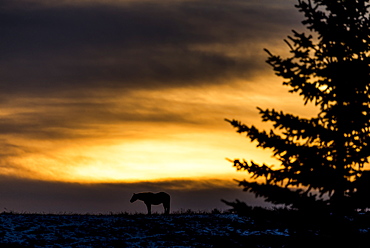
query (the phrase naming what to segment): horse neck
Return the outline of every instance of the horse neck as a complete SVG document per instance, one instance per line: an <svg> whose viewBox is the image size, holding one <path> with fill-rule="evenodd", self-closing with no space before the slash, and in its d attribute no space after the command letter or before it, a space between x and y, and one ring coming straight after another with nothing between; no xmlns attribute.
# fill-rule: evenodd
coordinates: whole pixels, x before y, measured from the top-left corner
<svg viewBox="0 0 370 248"><path fill-rule="evenodd" d="M137 194L136 195L136 200L142 200L142 201L147 199L146 195L147 197L147 193L139 193Z"/></svg>

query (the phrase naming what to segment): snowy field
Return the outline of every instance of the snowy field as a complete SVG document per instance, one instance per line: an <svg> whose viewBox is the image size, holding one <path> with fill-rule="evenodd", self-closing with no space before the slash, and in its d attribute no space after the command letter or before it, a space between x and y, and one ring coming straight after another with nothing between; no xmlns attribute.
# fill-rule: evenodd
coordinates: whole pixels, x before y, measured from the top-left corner
<svg viewBox="0 0 370 248"><path fill-rule="evenodd" d="M26 214L1 214L0 219L1 223L0 238L0 247L242 247L243 237L265 233L269 235L284 236L289 234L279 230L252 231L247 228L250 224L248 219L232 214L202 214L154 215L150 216L142 215L48 215Z"/></svg>
<svg viewBox="0 0 370 248"><path fill-rule="evenodd" d="M228 247L282 247L327 247L339 247L333 245L334 238L323 238L314 231L304 231L303 235L296 230L292 232L283 225L266 222L262 225L257 223L249 217L241 217L234 214L179 214L146 216L142 214L80 215L26 214L17 214L1 213L0 218L1 227L0 232L0 247L90 247ZM360 233L362 241L358 243L366 246L356 245L351 241L352 247L369 247L368 229L362 229ZM340 236L345 239L344 235Z"/></svg>

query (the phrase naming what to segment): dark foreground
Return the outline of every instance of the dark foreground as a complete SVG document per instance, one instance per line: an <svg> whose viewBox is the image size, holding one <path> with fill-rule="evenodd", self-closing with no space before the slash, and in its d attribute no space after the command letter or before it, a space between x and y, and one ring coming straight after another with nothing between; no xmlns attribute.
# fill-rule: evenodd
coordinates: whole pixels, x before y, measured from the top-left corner
<svg viewBox="0 0 370 248"><path fill-rule="evenodd" d="M267 247L293 247L297 248L304 247L362 247L370 247L370 224L366 221L370 219L366 214L358 219L348 219L344 229L330 230L323 230L314 225L305 226L302 222L295 222L294 218L284 221L284 217L263 213L259 216L251 217L243 217L233 214L188 214L156 215L148 216L139 214L135 215L122 214L112 215L52 215L30 214L16 214L2 213L0 217L1 228L0 233L0 247ZM349 230L348 224L353 226ZM354 223L359 227L353 227Z"/></svg>

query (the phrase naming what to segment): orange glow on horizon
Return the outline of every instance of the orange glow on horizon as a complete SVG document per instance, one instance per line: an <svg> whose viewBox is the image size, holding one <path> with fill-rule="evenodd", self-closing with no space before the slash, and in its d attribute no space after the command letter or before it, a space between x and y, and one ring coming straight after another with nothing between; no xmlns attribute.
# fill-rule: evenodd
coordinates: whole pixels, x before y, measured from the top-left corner
<svg viewBox="0 0 370 248"><path fill-rule="evenodd" d="M18 143L32 142L33 149L21 153L12 159L12 166L2 171L3 174L44 180L74 182L106 182L158 180L182 178L191 179L201 178L228 179L242 179L247 177L247 173L237 172L225 158L253 160L258 163L278 164L276 160L271 157L271 151L258 149L242 135L238 134L223 118L231 118L239 119L244 122L265 128L269 128L268 124L262 123L255 107L282 109L296 109L299 115L303 114L307 115L315 112L314 108L308 107L297 108L296 102L301 100L293 95L284 93L286 89L270 83L261 88L262 81L257 88L249 83L240 81L230 85L213 86L206 89L188 88L158 92L154 91L141 91L133 92L133 97L129 99L111 98L111 102L116 102L117 108L110 111L118 111L121 104L135 105L134 99L141 99L140 104L143 118L150 116L155 119L158 111L168 113L168 120L119 123L101 122L81 130L73 129L78 138L69 138L57 140L23 140L19 138ZM45 111L51 112L54 110L46 109ZM274 91L268 90L274 86Z"/></svg>
<svg viewBox="0 0 370 248"><path fill-rule="evenodd" d="M304 118L316 116L319 109L311 103L305 105L301 96L287 92L292 88L282 85L283 81L265 61L269 57L264 51L265 47L273 54L284 57L292 55L284 39L293 29L299 32L307 31L301 23L302 15L294 7L294 1L217 1L209 7L209 1L185 0L26 0L15 1L8 0L0 6L4 14L3 35L3 58L0 72L2 76L0 119L1 176L11 179L17 178L53 182L64 182L81 184L133 182L155 182L173 180L194 181L201 184L203 179L218 184L235 183L231 179L248 179L248 173L237 171L229 160L239 159L279 167L281 163L273 158L271 150L260 149L243 134L239 134L225 119L238 121L268 132L274 123L262 122L258 109L272 109Z"/></svg>

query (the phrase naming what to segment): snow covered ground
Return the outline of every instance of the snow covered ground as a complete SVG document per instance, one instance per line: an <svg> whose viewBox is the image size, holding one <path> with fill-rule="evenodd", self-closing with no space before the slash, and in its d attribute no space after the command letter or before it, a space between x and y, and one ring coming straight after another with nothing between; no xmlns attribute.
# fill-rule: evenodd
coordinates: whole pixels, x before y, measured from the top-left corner
<svg viewBox="0 0 370 248"><path fill-rule="evenodd" d="M240 217L234 214L190 214L156 215L148 216L139 214L135 215L59 215L25 214L0 214L1 227L0 232L0 247L226 247L235 247L242 246L243 237L253 235L260 235L264 234L282 236L288 235L288 231L280 230L249 230L248 228L251 224L248 218Z"/></svg>
<svg viewBox="0 0 370 248"><path fill-rule="evenodd" d="M2 213L0 217L0 247L20 247L24 248L33 247L74 247L78 248L95 247L186 247L231 247L266 248L339 247L363 248L369 247L370 235L369 219L359 215L357 220L348 220L349 224L358 226L358 232L350 233L342 228L338 228L332 232L326 228L324 235L320 235L318 230L311 229L303 223L299 228L285 221L271 221L271 217L264 219L265 215L253 219L249 217L241 217L235 214L183 214L160 215L156 214L149 216L141 214L84 215L64 214L24 214ZM348 246L342 246L348 242ZM357 246L353 241L357 241Z"/></svg>

